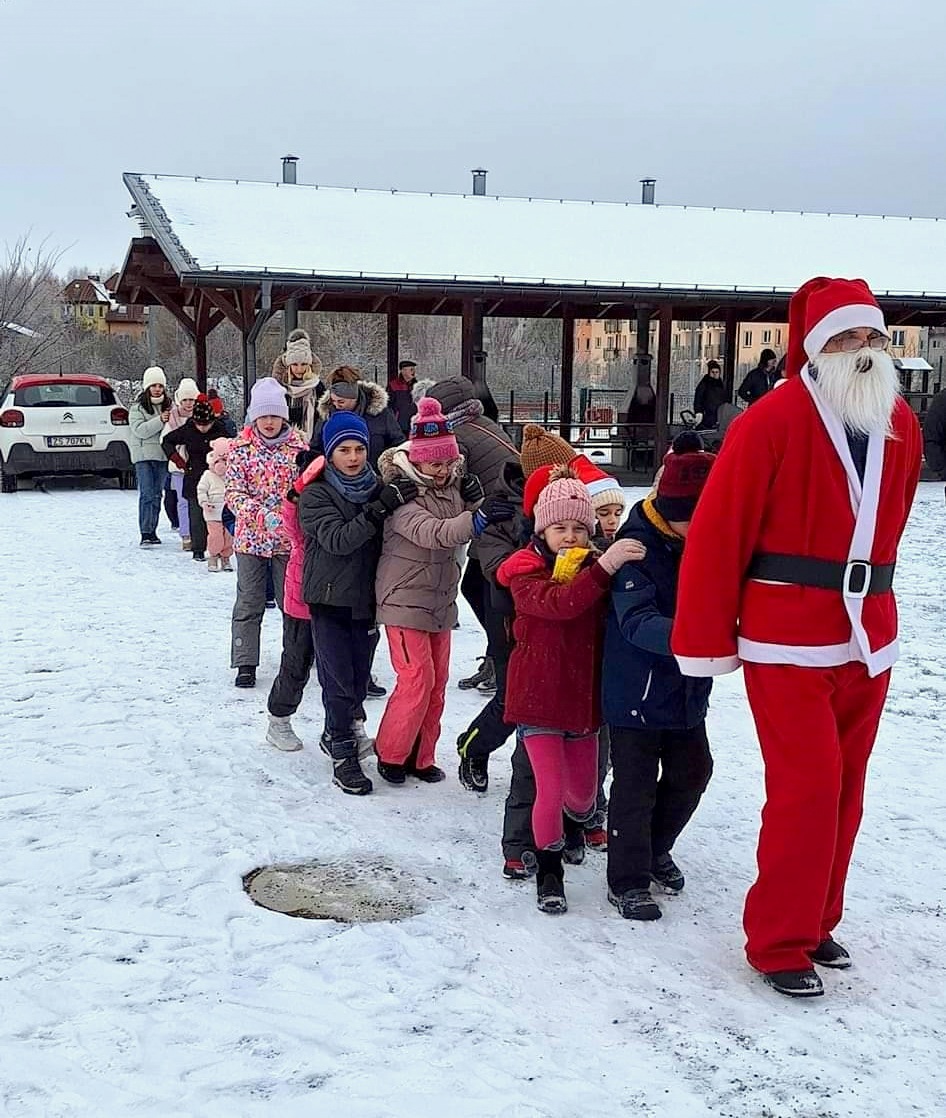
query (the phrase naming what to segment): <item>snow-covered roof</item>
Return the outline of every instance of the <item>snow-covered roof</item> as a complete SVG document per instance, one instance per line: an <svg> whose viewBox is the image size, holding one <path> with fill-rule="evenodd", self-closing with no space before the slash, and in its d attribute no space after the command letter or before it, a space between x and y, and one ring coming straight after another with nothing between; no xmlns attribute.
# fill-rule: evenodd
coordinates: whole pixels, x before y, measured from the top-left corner
<svg viewBox="0 0 946 1118"><path fill-rule="evenodd" d="M0 327L25 337L39 337L40 335L35 331L29 328L13 322L0 322Z"/></svg>
<svg viewBox="0 0 946 1118"><path fill-rule="evenodd" d="M918 357L895 358L895 363L902 369L906 371L932 371L933 367L925 359Z"/></svg>
<svg viewBox="0 0 946 1118"><path fill-rule="evenodd" d="M99 301L109 304L113 310L118 306L105 284L100 280L89 277L89 282L94 290Z"/></svg>
<svg viewBox="0 0 946 1118"><path fill-rule="evenodd" d="M946 219L717 209L645 204L416 193L134 174L124 175L142 217L180 274L206 272L415 280L466 280L487 284L499 283L786 293L816 274L863 276L878 295L946 295Z"/></svg>

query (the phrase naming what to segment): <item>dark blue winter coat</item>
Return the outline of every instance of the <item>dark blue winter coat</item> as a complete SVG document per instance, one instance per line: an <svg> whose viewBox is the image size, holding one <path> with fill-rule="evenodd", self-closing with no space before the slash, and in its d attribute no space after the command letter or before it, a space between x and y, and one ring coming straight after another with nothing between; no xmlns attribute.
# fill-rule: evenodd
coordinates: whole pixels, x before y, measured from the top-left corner
<svg viewBox="0 0 946 1118"><path fill-rule="evenodd" d="M617 536L641 541L648 549L644 561L625 564L612 580L611 600L607 618L603 660L602 697L604 718L608 725L640 729L679 730L692 728L705 719L712 682L709 678L683 677L670 650L670 635L675 606L683 541L667 537L647 518L641 502L634 506Z"/></svg>

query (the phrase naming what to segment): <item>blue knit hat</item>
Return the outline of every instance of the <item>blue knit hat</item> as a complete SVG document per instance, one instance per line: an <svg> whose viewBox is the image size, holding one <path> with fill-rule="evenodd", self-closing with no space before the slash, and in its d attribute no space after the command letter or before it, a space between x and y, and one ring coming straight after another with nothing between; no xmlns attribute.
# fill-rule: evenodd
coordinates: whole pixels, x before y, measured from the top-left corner
<svg viewBox="0 0 946 1118"><path fill-rule="evenodd" d="M369 444L369 431L365 421L358 413L351 411L335 411L326 421L322 429L322 438L325 456L329 460L337 446L348 439L360 442L367 448Z"/></svg>

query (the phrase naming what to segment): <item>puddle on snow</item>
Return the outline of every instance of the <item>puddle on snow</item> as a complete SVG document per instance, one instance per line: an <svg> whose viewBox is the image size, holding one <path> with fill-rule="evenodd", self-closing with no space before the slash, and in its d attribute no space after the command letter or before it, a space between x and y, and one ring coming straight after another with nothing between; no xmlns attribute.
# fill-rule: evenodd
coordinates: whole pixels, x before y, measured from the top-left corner
<svg viewBox="0 0 946 1118"><path fill-rule="evenodd" d="M424 911L426 899L419 890L417 881L408 874L384 863L358 862L308 862L258 867L244 876L242 885L252 901L259 906L293 917L330 920L349 924L403 920Z"/></svg>

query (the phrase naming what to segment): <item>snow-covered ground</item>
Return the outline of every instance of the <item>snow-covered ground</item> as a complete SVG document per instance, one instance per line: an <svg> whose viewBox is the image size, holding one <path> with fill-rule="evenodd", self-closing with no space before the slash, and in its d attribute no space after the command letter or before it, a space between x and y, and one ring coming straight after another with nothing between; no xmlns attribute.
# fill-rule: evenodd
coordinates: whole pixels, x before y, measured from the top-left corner
<svg viewBox="0 0 946 1118"><path fill-rule="evenodd" d="M533 886L502 881L498 841L509 749L496 756L489 796L469 795L456 783L453 741L481 700L454 687L482 647L469 615L456 638L440 760L450 772L446 785L387 787L362 800L345 797L329 783L328 760L314 747L321 723L314 686L296 722L309 748L287 756L262 745L265 698L280 651L278 614L267 614L260 686L250 693L234 691L226 657L234 575L211 575L170 544L147 552L136 547L136 493L67 487L0 497L2 783L0 787L0 1113L6 1116L431 1116L470 1118L575 1118L586 1115L758 1118L941 1118L946 1112L946 799L943 552L946 518L941 485L925 485L909 528L897 576L905 643L873 762L866 816L850 880L847 918L839 935L857 957L849 974L826 974L827 997L804 1005L779 999L744 965L740 906L753 872L762 773L739 676L719 682L710 718L717 770L701 809L676 849L689 883L656 925L624 923L606 902L602 855L568 871L569 914L553 919L535 910ZM288 918L255 907L241 890L241 875L264 862L313 858L379 859L417 873L430 900L425 913L401 923L349 926ZM379 676L392 681L385 655Z"/></svg>

